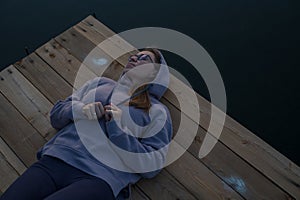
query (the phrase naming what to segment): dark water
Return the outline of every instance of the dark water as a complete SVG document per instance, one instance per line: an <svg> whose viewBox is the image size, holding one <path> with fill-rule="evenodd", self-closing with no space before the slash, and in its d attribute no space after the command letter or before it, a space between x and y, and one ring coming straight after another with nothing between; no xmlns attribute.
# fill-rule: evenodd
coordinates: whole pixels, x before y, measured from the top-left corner
<svg viewBox="0 0 300 200"><path fill-rule="evenodd" d="M48 1L40 1L0 0L0 41L1 45L0 54L0 64L3 68L25 56L24 45L32 51L71 26L79 22L89 14L95 12L99 20L116 32L119 32L134 28L149 26L170 28L181 32L193 38L205 48L218 66L225 84L228 103L228 114L300 166L299 146L300 132L298 128L300 91L299 82L299 47L300 43L299 16L299 1L285 0L242 0L188 1L127 1L117 0L103 1L99 0L73 1L58 0ZM199 76L195 75L185 61L168 53L169 65L181 70L196 90L207 98L209 98L205 85Z"/></svg>

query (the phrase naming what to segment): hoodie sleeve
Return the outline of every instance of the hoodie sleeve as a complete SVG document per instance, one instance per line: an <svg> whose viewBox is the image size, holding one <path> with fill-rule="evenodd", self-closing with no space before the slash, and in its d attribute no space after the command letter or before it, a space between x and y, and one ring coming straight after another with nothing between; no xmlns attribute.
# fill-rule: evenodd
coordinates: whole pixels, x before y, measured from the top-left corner
<svg viewBox="0 0 300 200"><path fill-rule="evenodd" d="M169 116L163 128L158 133L153 136L145 138L137 138L122 131L117 125L115 120L112 120L106 123L108 135L109 139L116 145L121 148L128 151L138 153L144 153L153 151L158 150L168 145L171 139L172 133L172 126L171 121ZM163 166L166 158L166 152L162 152L159 154L159 158L155 158L155 161L151 160L150 162L162 162L156 166ZM156 170L151 172L141 173L139 174L144 178L151 178L158 174L160 170ZM138 165L143 166L146 164L137 158L136 163ZM152 120L155 121L155 119Z"/></svg>
<svg viewBox="0 0 300 200"><path fill-rule="evenodd" d="M81 102L82 97L86 94L89 89L91 84L95 79L88 81L80 88L71 95L64 100L60 100L56 102L56 103L50 112L50 120L52 127L58 130L61 129L71 122L77 119L82 119L86 118L83 112L82 113L82 108L85 104Z"/></svg>

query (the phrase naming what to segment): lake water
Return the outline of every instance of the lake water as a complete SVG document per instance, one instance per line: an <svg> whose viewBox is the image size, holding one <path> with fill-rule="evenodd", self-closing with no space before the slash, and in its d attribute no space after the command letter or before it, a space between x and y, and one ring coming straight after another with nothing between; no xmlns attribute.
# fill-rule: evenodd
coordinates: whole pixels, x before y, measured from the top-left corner
<svg viewBox="0 0 300 200"><path fill-rule="evenodd" d="M226 1L222 0L210 1L206 0L172 1L118 1L114 0L106 1L100 0L72 1L58 0L46 1L31 0L26 1L12 0L0 0L0 23L1 27L0 38L1 47L0 52L0 63L1 69L15 62L25 56L24 46L27 46L32 51L70 27L83 19L89 14L96 13L97 18L116 32L119 32L138 27L162 27L179 31L191 37L204 47L216 63L222 76L226 88L228 108L227 113L258 136L299 165L300 165L300 149L299 145L300 133L297 126L299 119L299 105L300 99L299 74L299 38L300 34L299 27L299 1L285 0L247 0L243 1L239 0ZM169 65L181 71L192 84L195 90L209 99L209 94L200 76L193 72L188 63L177 56L167 54Z"/></svg>

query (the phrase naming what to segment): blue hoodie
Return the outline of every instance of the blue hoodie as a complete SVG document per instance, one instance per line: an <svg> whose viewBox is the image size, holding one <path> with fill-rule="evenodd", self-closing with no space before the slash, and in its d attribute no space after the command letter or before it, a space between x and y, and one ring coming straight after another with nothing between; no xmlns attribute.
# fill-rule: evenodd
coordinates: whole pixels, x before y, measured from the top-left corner
<svg viewBox="0 0 300 200"><path fill-rule="evenodd" d="M162 64L154 80L148 89L151 102L151 107L149 113L131 106L121 105L119 107L127 107L129 114L135 125L127 125L126 115L124 110L120 121L113 120L107 121L103 117L98 120L88 120L82 111L83 106L89 103L100 101L104 105L110 104L114 98L121 101L129 95L120 88L127 85L129 81L126 76L122 76L118 82L104 77L98 77L85 83L83 86L66 99L58 101L54 106L50 114L51 125L58 130L57 134L40 149L37 155L39 160L43 155L48 155L56 157L77 168L87 173L105 180L110 186L114 194L117 199L123 199L129 196L130 190L129 185L135 183L142 178L151 178L158 174L163 165L166 158L166 150L171 140L172 134L172 125L170 115L168 109L159 100L163 95L169 82L169 75L164 58L162 57L161 62ZM109 161L115 162L120 169L100 161L91 151L91 149L98 149L99 155L108 158L106 152L111 152L110 145L104 142L104 139L95 142L95 148L85 145L83 137L87 136L87 140L96 140L92 137L88 138L93 134L89 134L95 130L95 124L103 130L103 135L107 138L115 145L126 152L135 153L153 153L164 148L164 151L157 153L155 157L146 156L146 163L144 158L138 156L132 158L122 157L119 153L114 151L114 156L108 157ZM84 124L85 129L79 133L78 124ZM134 161L137 168L134 169L126 163ZM150 171L148 166L151 161L154 167ZM113 93L116 88L118 88L117 92ZM163 85L156 84L163 82Z"/></svg>

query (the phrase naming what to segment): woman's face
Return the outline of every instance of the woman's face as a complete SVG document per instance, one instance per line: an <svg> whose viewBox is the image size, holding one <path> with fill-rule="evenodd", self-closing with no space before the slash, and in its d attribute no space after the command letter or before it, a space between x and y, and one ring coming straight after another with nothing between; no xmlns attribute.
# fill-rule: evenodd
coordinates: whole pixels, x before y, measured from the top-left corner
<svg viewBox="0 0 300 200"><path fill-rule="evenodd" d="M136 66L145 64L152 63L155 61L155 56L152 52L146 51L143 51L139 52L139 53L135 55L130 57L128 62L126 66L125 65L125 69L129 69L127 71L132 68L136 67Z"/></svg>
<svg viewBox="0 0 300 200"><path fill-rule="evenodd" d="M142 51L137 54L129 57L129 60L123 71L123 72L127 74L125 75L132 80L143 80L147 79L149 81L153 80L156 75L157 71L156 67L154 66L155 56L152 52L146 51Z"/></svg>

